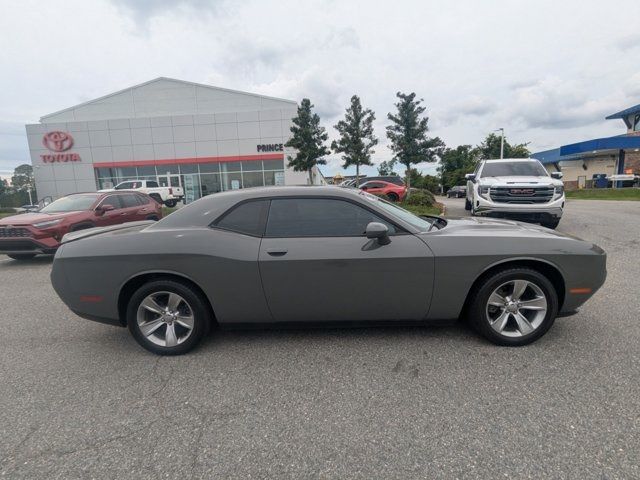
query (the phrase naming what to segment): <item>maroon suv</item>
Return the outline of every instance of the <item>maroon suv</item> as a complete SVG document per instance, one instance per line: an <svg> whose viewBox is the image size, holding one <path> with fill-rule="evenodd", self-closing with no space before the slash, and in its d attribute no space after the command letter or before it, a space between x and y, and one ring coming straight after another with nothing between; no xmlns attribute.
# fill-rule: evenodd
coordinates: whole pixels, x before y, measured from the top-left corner
<svg viewBox="0 0 640 480"><path fill-rule="evenodd" d="M0 219L0 254L5 254L14 259L20 260L31 258L38 254L51 254L55 252L63 236L68 232L95 227L106 226L141 220L159 220L162 216L162 206L146 194L135 192L120 191L103 193L79 193L60 198L36 212L20 214Z"/></svg>

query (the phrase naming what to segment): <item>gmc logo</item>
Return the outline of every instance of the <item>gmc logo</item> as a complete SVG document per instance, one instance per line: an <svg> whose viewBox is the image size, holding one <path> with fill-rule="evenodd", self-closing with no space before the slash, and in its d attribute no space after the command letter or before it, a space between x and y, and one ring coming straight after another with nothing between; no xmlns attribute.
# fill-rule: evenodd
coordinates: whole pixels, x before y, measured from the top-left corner
<svg viewBox="0 0 640 480"><path fill-rule="evenodd" d="M536 192L534 191L536 190L528 188L530 189L510 189L510 194L517 195L532 195Z"/></svg>
<svg viewBox="0 0 640 480"><path fill-rule="evenodd" d="M68 133L60 131L53 131L45 134L42 141L43 145L48 149L55 152L62 152L70 149L73 145L73 137Z"/></svg>

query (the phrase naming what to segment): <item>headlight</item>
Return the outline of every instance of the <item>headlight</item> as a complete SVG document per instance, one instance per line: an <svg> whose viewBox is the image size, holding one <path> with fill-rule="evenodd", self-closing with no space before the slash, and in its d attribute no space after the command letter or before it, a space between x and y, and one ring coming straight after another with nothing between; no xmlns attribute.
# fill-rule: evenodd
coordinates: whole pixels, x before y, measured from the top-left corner
<svg viewBox="0 0 640 480"><path fill-rule="evenodd" d="M478 192L481 197L487 199L487 196L489 192L489 186L483 186L479 185L478 188Z"/></svg>
<svg viewBox="0 0 640 480"><path fill-rule="evenodd" d="M564 186L556 186L554 187L555 191L555 196L558 198L562 196L564 192Z"/></svg>
<svg viewBox="0 0 640 480"><path fill-rule="evenodd" d="M52 220L36 223L32 225L35 227L41 229L48 228L54 226L58 224L63 220L61 219L55 219L57 220Z"/></svg>

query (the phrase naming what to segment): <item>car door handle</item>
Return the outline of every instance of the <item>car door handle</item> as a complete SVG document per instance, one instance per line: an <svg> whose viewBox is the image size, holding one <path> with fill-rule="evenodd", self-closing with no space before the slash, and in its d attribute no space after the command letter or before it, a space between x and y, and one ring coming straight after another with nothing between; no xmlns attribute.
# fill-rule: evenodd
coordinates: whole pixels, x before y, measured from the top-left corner
<svg viewBox="0 0 640 480"><path fill-rule="evenodd" d="M269 255L274 256L282 256L286 255L288 251L287 249L277 248L271 248L266 250Z"/></svg>

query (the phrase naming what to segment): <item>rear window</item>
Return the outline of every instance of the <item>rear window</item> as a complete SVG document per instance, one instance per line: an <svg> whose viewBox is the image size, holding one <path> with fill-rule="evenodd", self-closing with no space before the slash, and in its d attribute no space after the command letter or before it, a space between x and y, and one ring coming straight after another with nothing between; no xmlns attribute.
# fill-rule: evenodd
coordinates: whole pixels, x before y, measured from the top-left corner
<svg viewBox="0 0 640 480"><path fill-rule="evenodd" d="M262 236L264 230L269 204L269 200L256 200L243 203L235 207L215 223L216 227L244 234L255 236Z"/></svg>

